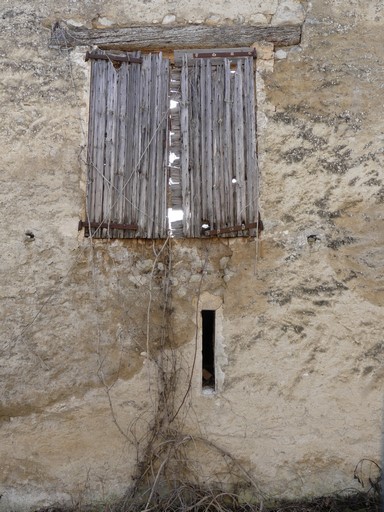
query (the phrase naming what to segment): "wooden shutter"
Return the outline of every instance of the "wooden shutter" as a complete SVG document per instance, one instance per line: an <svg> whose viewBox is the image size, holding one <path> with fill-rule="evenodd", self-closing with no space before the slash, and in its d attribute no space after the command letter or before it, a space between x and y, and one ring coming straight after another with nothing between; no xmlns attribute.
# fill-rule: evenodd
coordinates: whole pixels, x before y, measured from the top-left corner
<svg viewBox="0 0 384 512"><path fill-rule="evenodd" d="M94 237L105 238L162 238L167 236L166 208L167 204L168 126L168 93L169 71L168 61L162 58L161 54L149 55L138 58L138 54L125 54L116 60L114 55L98 54L92 56L88 151L87 219L83 224Z"/></svg>
<svg viewBox="0 0 384 512"><path fill-rule="evenodd" d="M214 58L195 58L191 60L190 55L183 58L180 75L180 176L184 214L183 225L183 235L189 237L199 237L211 233L215 234L228 233L232 236L240 236L244 234L255 234L258 220L257 189L258 170L256 148L256 114L254 58L248 56L221 58L219 54Z"/></svg>

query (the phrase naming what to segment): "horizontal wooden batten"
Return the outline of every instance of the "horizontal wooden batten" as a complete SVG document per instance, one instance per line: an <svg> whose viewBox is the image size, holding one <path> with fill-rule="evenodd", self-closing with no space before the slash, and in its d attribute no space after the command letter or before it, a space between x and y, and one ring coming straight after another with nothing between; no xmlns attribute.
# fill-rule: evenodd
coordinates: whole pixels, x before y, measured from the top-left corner
<svg viewBox="0 0 384 512"><path fill-rule="evenodd" d="M298 25L279 26L251 25L212 26L204 25L163 26L140 26L121 28L89 29L85 27L78 27L70 26L62 22L58 22L53 25L50 41L50 48L72 48L78 46L88 46L95 45L105 49L137 49L195 48L207 47L207 43L212 47L226 48L231 47L250 46L256 42L270 42L278 46L288 46L300 43L302 26Z"/></svg>
<svg viewBox="0 0 384 512"><path fill-rule="evenodd" d="M131 224L126 224L112 223L114 222L107 223L89 222L80 220L78 225L78 229L80 232L83 228L102 229L107 229L122 230L135 231L138 229L137 225Z"/></svg>
<svg viewBox="0 0 384 512"><path fill-rule="evenodd" d="M210 49L208 52L207 49L192 49L174 50L174 65L181 65L186 60L190 63L197 59L209 59L213 63L219 62L226 58L229 59L247 58L252 57L256 60L257 54L256 48L245 47L247 48L237 48L215 49Z"/></svg>
<svg viewBox="0 0 384 512"><path fill-rule="evenodd" d="M121 62L133 63L137 63L141 64L144 60L140 57L135 57L128 55L118 55L110 53L90 52L86 52L85 59L86 63L89 60L103 60Z"/></svg>
<svg viewBox="0 0 384 512"><path fill-rule="evenodd" d="M215 58L222 57L220 58L241 57L248 57L252 56L252 57L256 58L256 49L252 49L254 50L242 51L233 51L227 52L229 51L217 52L194 52L193 55L194 58Z"/></svg>
<svg viewBox="0 0 384 512"><path fill-rule="evenodd" d="M254 229L258 229L258 235L263 231L263 224L261 220L257 221L259 222L254 223L244 224L236 226L217 229L218 230L210 230L208 229L204 231L205 236L209 237L212 236L217 236L221 234L226 234L236 232L241 232Z"/></svg>

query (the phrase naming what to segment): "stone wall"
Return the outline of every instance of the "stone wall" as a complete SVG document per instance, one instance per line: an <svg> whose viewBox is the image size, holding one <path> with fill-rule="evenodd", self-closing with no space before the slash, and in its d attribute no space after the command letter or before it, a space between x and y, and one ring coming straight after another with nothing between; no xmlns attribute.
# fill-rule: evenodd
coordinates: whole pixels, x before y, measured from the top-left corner
<svg viewBox="0 0 384 512"><path fill-rule="evenodd" d="M234 455L265 493L284 497L318 495L354 486L353 469L361 457L378 459L380 451L380 423L382 403L384 277L382 267L384 185L382 175L384 144L382 106L382 27L384 11L380 1L340 0L230 2L170 1L42 1L2 0L0 7L2 144L0 202L4 227L1 273L1 314L0 487L0 510L27 510L53 502L84 503L121 494L132 482L136 461L159 401L156 362L164 342L164 305L166 301L166 353L179 370L175 406L182 403L180 433L195 439L201 438ZM69 51L48 48L51 27L57 20L90 28L138 25L198 23L224 25L305 23L301 45L278 49L258 43L258 119L260 171L260 207L265 229L259 239L139 241L91 241L76 230L85 205L87 111L89 68L84 59L85 47ZM217 394L201 393L200 309L217 309L220 383ZM197 444L188 453L203 481L226 480L221 454Z"/></svg>

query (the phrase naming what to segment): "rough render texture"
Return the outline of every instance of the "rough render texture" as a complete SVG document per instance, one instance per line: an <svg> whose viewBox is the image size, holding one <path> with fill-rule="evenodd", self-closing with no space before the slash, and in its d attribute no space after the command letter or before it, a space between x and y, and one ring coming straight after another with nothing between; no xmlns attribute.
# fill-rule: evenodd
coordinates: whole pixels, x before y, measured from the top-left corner
<svg viewBox="0 0 384 512"><path fill-rule="evenodd" d="M187 386L196 339L196 324L201 308L218 309L220 389L216 396L200 394L199 351L190 395L183 412L185 433L202 436L229 451L249 469L264 492L286 497L319 494L353 486L353 467L361 457L379 458L383 370L383 206L384 202L383 165L384 138L382 89L384 8L379 0L314 0L308 4L292 0L244 2L137 1L112 0L108 2L63 0L2 1L0 6L2 146L0 200L3 222L1 277L1 326L0 477L0 510L23 509L56 501L82 501L122 493L131 482L136 456L135 447L116 429L106 390L112 384L110 395L117 424L141 437L150 421L156 394L155 372L147 356L156 353L161 336L164 263L156 255L162 244L136 241L91 244L76 229L84 208L88 67L83 61L84 47L68 54L47 48L51 24L58 19L91 27L164 23L276 23L305 23L301 46L281 49L260 65L258 94L259 104L260 201L265 230L260 240L171 241L170 293L172 309L170 329L180 367L184 370L177 399L181 398ZM192 454L204 470L203 478L219 478L220 457ZM27 238L27 229L36 234L33 242Z"/></svg>

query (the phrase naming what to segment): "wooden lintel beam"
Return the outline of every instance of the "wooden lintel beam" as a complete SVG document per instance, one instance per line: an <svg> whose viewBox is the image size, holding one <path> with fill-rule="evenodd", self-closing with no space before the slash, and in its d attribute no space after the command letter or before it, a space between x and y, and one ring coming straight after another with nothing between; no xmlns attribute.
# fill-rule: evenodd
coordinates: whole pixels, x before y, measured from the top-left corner
<svg viewBox="0 0 384 512"><path fill-rule="evenodd" d="M198 25L172 26L141 26L121 28L90 29L83 27L74 27L58 21L52 28L50 43L50 48L72 48L78 46L97 46L103 49L142 50L160 49L201 48L217 47L222 48L249 46L256 42L270 42L278 46L290 46L300 43L302 25L283 26L245 25L218 26Z"/></svg>

